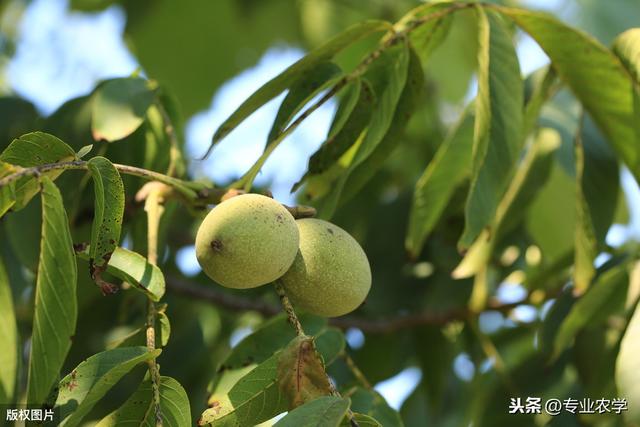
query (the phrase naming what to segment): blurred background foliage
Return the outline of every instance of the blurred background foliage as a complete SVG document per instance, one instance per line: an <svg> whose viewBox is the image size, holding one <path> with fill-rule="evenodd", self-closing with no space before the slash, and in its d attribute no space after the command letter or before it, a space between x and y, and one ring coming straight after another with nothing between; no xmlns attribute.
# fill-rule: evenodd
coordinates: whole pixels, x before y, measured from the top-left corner
<svg viewBox="0 0 640 427"><path fill-rule="evenodd" d="M573 140L579 125L579 112L574 97L562 90L544 107L540 123L557 131L561 141L540 178L540 189L500 241L491 277L494 299L501 304L519 303L507 310L485 311L477 320L445 317L466 307L472 288L472 279L453 280L451 273L462 259L456 245L464 227L464 200L468 183L459 186L420 253L411 258L405 250L405 237L414 185L473 94L477 30L473 13L457 13L448 37L426 64L426 83L417 109L393 151L367 184L341 204L333 220L354 235L364 247L372 265L374 284L365 305L355 313L363 323L346 329L348 351L373 386L394 377L398 380L377 387L398 408L406 426L516 426L507 413L509 396L614 398L613 368L627 288L628 275L618 293L606 302L602 319L589 321L576 335L575 344L550 362L548 346L574 300L561 286L569 280L574 241L576 193ZM196 0L143 2L135 0L73 0L66 7L77 13L96 13L116 6L126 19L123 38L145 76L158 81L182 142L189 118L207 108L223 83L258 63L268 49L284 45L309 50L353 24L371 18L394 22L420 2L412 0ZM182 205L171 201L163 218L161 239L162 263L169 285L167 313L171 320L171 342L159 360L163 374L178 379L188 392L194 414L200 414L207 403L207 387L231 346L266 319L260 312L229 309L172 291L171 280L209 285L203 274L184 270L177 254L192 244L198 221ZM163 171L167 168L169 143L151 108L142 127L124 141L113 144L93 141L90 122L90 94L69 100L48 116L14 90L6 73L21 39L20 19L31 4L25 0L2 0L0 8L0 151L15 137L32 130L44 130L61 138L76 150L93 142L93 153L103 153L113 161ZM86 264L79 260L79 323L65 373L91 354L99 352L144 323L144 299L127 291L104 298L90 280ZM34 278L39 248L40 201L36 197L23 212L6 216L0 225L0 252L7 267L23 340L30 335ZM617 34L639 22L640 10L636 0L571 0L548 2L505 0L501 4L546 8L609 45ZM636 183L622 172L623 194L615 182L607 205L615 205L611 224L603 225L608 237L599 265L604 272L611 264L627 262L618 255L635 246L640 230L632 214L638 212ZM89 241L93 204L91 187L69 172L57 181L65 200L75 242ZM133 200L142 180L124 176L127 197L123 243L141 254L146 253L146 219L141 205ZM145 371L140 367L136 376L125 377L92 412L95 420L119 405L130 395ZM620 416L569 417L565 415L548 425L620 425ZM374 38L366 39L341 54L339 64L352 68L375 43ZM436 320L396 327L379 319L394 319L410 313L427 313ZM262 288L246 292L223 291L246 299L278 303L271 289ZM336 360L329 372L341 384L356 383L343 359ZM548 418L521 415L516 425L545 425ZM542 55L522 47L532 43L519 32L521 62L529 55ZM260 146L269 129L254 134ZM188 171L193 169L190 153L184 156ZM306 157L295 160L306 165Z"/></svg>

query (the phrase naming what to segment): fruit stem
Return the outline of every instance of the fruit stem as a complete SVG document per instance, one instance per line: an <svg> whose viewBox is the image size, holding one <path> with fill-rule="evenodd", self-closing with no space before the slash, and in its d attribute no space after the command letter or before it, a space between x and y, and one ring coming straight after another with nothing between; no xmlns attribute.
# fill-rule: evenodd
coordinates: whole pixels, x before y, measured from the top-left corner
<svg viewBox="0 0 640 427"><path fill-rule="evenodd" d="M288 317L289 321L294 328L298 336L305 336L305 334L301 324L287 295L281 282L278 280L274 282L274 286L277 293L280 298L283 307Z"/></svg>
<svg viewBox="0 0 640 427"><path fill-rule="evenodd" d="M280 298L283 307L288 317L289 321L295 329L297 336L304 336L306 335L291 303L280 280L276 280L274 283L275 290ZM340 397L341 396L325 369L324 372L327 378L330 392L333 396ZM347 414L351 427L358 427L358 425L354 418L353 412L349 409Z"/></svg>

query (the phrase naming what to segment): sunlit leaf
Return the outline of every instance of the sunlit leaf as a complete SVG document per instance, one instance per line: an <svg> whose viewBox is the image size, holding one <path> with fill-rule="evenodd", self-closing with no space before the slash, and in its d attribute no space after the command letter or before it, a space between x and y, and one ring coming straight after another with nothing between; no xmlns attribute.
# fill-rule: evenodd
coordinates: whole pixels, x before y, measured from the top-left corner
<svg viewBox="0 0 640 427"><path fill-rule="evenodd" d="M126 425L131 424L142 427L152 427L156 426L154 414L152 382L146 378L137 389L121 407L112 412L95 425L98 427L106 427ZM188 397L183 387L172 377L160 376L160 404L163 426L172 427L187 427L192 425L191 412Z"/></svg>
<svg viewBox="0 0 640 427"><path fill-rule="evenodd" d="M275 426L282 427L338 427L349 407L349 401L340 397L330 396L324 396L311 401L293 410L275 424Z"/></svg>
<svg viewBox="0 0 640 427"><path fill-rule="evenodd" d="M619 353L616 362L616 383L619 395L627 400L628 406L628 411L625 411L624 416L630 422L640 423L640 357L638 357L640 350L640 306L636 306L635 311L627 327L622 340Z"/></svg>
<svg viewBox="0 0 640 427"><path fill-rule="evenodd" d="M106 271L111 274L132 285L134 288L143 292L151 299L156 302L160 300L164 294L165 290L165 280L162 271L156 266L148 262L146 258L137 253L121 247L116 247L112 254L107 265ZM79 257L89 261L89 253L86 249L85 251L76 252Z"/></svg>
<svg viewBox="0 0 640 427"><path fill-rule="evenodd" d="M69 161L76 159L75 151L69 146L55 136L41 132L33 132L21 136L14 140L0 155L0 161L25 168L54 163ZM18 210L23 208L39 190L37 180L30 176L26 176L15 181L14 186L15 201L14 210ZM63 171L61 170L54 170L43 173L54 181Z"/></svg>
<svg viewBox="0 0 640 427"><path fill-rule="evenodd" d="M632 28L617 36L613 44L613 51L622 61L624 65L632 75L637 85L640 84L640 28Z"/></svg>
<svg viewBox="0 0 640 427"><path fill-rule="evenodd" d="M112 79L99 86L93 96L92 113L92 132L94 139L111 142L123 139L133 133L143 123L146 112L153 102L155 96L154 91L154 86L151 82L139 77Z"/></svg>
<svg viewBox="0 0 640 427"><path fill-rule="evenodd" d="M210 408L205 410L198 421L199 425L225 426L250 425L255 425L268 420L287 410L287 404L285 396L281 393L277 383L277 375L279 354L276 353L246 374L226 393L211 396L208 402Z"/></svg>
<svg viewBox="0 0 640 427"><path fill-rule="evenodd" d="M145 347L125 347L105 351L92 356L81 363L60 381L57 399L55 405L61 420L60 425L70 427L78 425L94 406L112 387L121 378L137 365L156 357L161 353L160 348L152 351Z"/></svg>
<svg viewBox="0 0 640 427"><path fill-rule="evenodd" d="M159 342L162 347L165 347L168 343L171 333L171 326L168 316L163 312L158 313L159 333L159 338L160 336Z"/></svg>
<svg viewBox="0 0 640 427"><path fill-rule="evenodd" d="M76 157L80 159L84 157L91 152L92 148L93 148L93 144L89 144L82 147L81 148L76 154Z"/></svg>

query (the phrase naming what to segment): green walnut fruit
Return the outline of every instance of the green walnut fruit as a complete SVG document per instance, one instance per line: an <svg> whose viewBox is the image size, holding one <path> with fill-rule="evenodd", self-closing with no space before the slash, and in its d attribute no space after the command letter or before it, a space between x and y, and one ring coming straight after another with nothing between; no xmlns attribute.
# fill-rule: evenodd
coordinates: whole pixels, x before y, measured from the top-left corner
<svg viewBox="0 0 640 427"><path fill-rule="evenodd" d="M282 276L292 264L298 250L299 236L298 228L292 215L278 202L268 197L255 194L246 194L233 197L219 204L206 216L197 233L195 245L197 259L203 270L214 281L226 287L239 289L252 288L272 282Z"/></svg>
<svg viewBox="0 0 640 427"><path fill-rule="evenodd" d="M341 228L324 220L314 219L302 219L296 221L300 234L300 247L292 266L281 279L286 292L295 308L300 308L313 314L328 317L342 316L358 308L364 301L371 287L371 272L368 260L363 250L354 238Z"/></svg>

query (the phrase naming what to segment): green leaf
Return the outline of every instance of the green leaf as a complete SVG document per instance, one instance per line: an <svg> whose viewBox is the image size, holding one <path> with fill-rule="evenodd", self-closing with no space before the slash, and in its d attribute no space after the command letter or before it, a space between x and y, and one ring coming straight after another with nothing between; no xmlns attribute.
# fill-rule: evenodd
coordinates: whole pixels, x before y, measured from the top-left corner
<svg viewBox="0 0 640 427"><path fill-rule="evenodd" d="M40 253L42 210L41 198L36 198L17 214L7 215L4 221L4 231L10 246L12 252L20 263L30 271L35 274L37 271Z"/></svg>
<svg viewBox="0 0 640 427"><path fill-rule="evenodd" d="M324 62L319 64L297 80L290 88L279 109L267 139L267 143L263 153L245 175L234 186L238 187L242 185L249 186L248 189L264 164L273 151L277 148L287 135L284 132L297 113L316 95L324 89L333 84L341 77L342 71L338 66L331 62Z"/></svg>
<svg viewBox="0 0 640 427"><path fill-rule="evenodd" d="M0 155L0 159L4 162L23 167L31 167L51 163L55 163L75 159L75 151L69 146L55 136L42 132L33 132L21 136L13 141Z"/></svg>
<svg viewBox="0 0 640 427"><path fill-rule="evenodd" d="M205 156L206 157L216 145L243 121L254 112L269 101L274 98L297 82L305 78L305 74L314 69L319 64L328 60L343 49L356 42L374 33L390 29L391 25L385 21L369 20L352 26L323 45L313 50L304 57L289 67L280 74L265 84L242 103L219 127L213 135L211 144Z"/></svg>
<svg viewBox="0 0 640 427"><path fill-rule="evenodd" d="M543 13L511 8L498 8L502 13L510 18L536 41L549 57L560 78L569 86L602 131L620 158L626 163L637 181L640 177L640 155L637 149L639 136L637 122L638 111L634 111L634 94L631 76L617 57L608 49L593 38L564 24L553 16Z"/></svg>
<svg viewBox="0 0 640 427"><path fill-rule="evenodd" d="M282 427L338 427L345 415L349 407L349 401L340 397L330 396L324 396L311 401L293 410L275 424L275 426Z"/></svg>
<svg viewBox="0 0 640 427"><path fill-rule="evenodd" d="M425 327L417 328L414 333L414 339L416 350L416 354L419 360L423 375L421 383L425 390L430 410L437 411L437 408L441 408L448 380L450 376L453 359L455 355L455 349L452 343L446 336L444 332L440 326L428 325L423 326Z"/></svg>
<svg viewBox="0 0 640 427"><path fill-rule="evenodd" d="M104 140L111 142L123 139L133 133L143 122L147 111L154 101L155 95L154 91L155 85L139 76L129 78L121 78L110 80L99 86L93 96L91 128L94 140Z"/></svg>
<svg viewBox="0 0 640 427"><path fill-rule="evenodd" d="M337 161L359 138L361 134L366 128L370 121L372 112L372 108L376 102L375 95L369 83L365 80L360 80L358 85L354 85L355 91L355 104L349 105L351 99L348 99L348 104L349 111L348 115L337 114L334 119L334 123L342 121L342 126L336 126L335 132L332 132L317 151L309 158L308 174L313 175L322 173Z"/></svg>
<svg viewBox="0 0 640 427"><path fill-rule="evenodd" d="M554 340L552 358L557 358L563 350L570 346L578 332L588 324L598 318L602 319L619 309L617 296L621 293L626 295L626 290L629 279L626 262L603 273L593 284L573 305L557 331Z"/></svg>
<svg viewBox="0 0 640 427"><path fill-rule="evenodd" d="M45 164L69 161L76 159L74 150L69 146L55 136L41 132L33 132L21 136L13 141L0 155L0 161L25 168L37 166ZM14 182L15 205L12 207L15 211L23 208L39 190L37 180L30 176L25 176ZM54 170L43 174L54 180L64 171L62 170Z"/></svg>
<svg viewBox="0 0 640 427"><path fill-rule="evenodd" d="M318 351L323 358L325 365L329 366L344 350L346 345L346 342L342 331L334 327L329 327L324 329L315 335L315 344Z"/></svg>
<svg viewBox="0 0 640 427"><path fill-rule="evenodd" d="M317 94L339 78L343 71L333 62L328 61L320 63L311 70L304 78L297 81L291 87L281 104L267 139L267 146L273 142L286 128L291 122L298 112Z"/></svg>
<svg viewBox="0 0 640 427"><path fill-rule="evenodd" d="M318 397L331 394L331 386L326 374L324 364L315 347L314 338L306 336L298 336L292 340L286 348L279 354L278 365L278 385L282 393L288 400L290 409L296 408Z"/></svg>
<svg viewBox="0 0 640 427"><path fill-rule="evenodd" d="M277 351L285 347L291 340L295 338L295 333L288 323L287 316L283 313L266 321L255 331L246 337L235 346L227 357L221 364L220 369L225 370L237 369L246 366L251 363L261 363L269 358ZM305 315L299 318L306 332L311 335L319 334L325 330L327 324L326 319L318 317Z"/></svg>
<svg viewBox="0 0 640 427"><path fill-rule="evenodd" d="M35 106L30 102L16 96L0 96L0 150L4 148L8 143L18 136L31 131L39 125L38 121L40 118Z"/></svg>
<svg viewBox="0 0 640 427"><path fill-rule="evenodd" d="M637 85L640 84L640 28L632 28L620 34L615 40L613 44L613 51L620 59L625 67L633 77Z"/></svg>
<svg viewBox="0 0 640 427"><path fill-rule="evenodd" d="M523 136L528 135L535 127L538 121L543 106L555 92L558 86L557 81L557 76L553 68L549 66L538 70L528 76L524 83L525 85L525 98L526 102L523 120Z"/></svg>
<svg viewBox="0 0 640 427"><path fill-rule="evenodd" d="M62 426L70 427L78 425L94 406L111 388L121 378L137 365L157 357L161 352L160 348L150 352L146 347L125 347L105 351L94 355L82 362L69 374L60 381L58 394L55 406L60 416Z"/></svg>
<svg viewBox="0 0 640 427"><path fill-rule="evenodd" d="M77 314L76 286L77 280L77 270L69 226L61 195L54 183L45 175L41 178L42 210L42 229L35 299L35 308L27 385L27 401L36 404L43 403L56 381L70 347L72 338L75 333Z"/></svg>
<svg viewBox="0 0 640 427"><path fill-rule="evenodd" d="M11 182L0 187L0 218L14 205L16 200L15 191L15 182ZM0 161L0 179L5 177L18 171L19 168L8 163Z"/></svg>
<svg viewBox="0 0 640 427"><path fill-rule="evenodd" d="M160 326L159 331L160 338L159 341L162 347L165 347L168 343L170 337L171 331L171 325L168 317L163 311L158 314L158 322Z"/></svg>
<svg viewBox="0 0 640 427"><path fill-rule="evenodd" d="M543 128L536 135L531 145L528 149L498 206L494 217L488 229L483 230L479 236L471 246L458 266L451 275L456 279L470 277L484 269L489 261L494 249L504 235L521 221L534 197L549 177L554 154L561 144L560 135L553 129Z"/></svg>
<svg viewBox="0 0 640 427"><path fill-rule="evenodd" d="M139 346L146 345L146 327L139 327L130 331L124 335L116 338L106 343L105 349L110 350L115 348L128 347L134 347Z"/></svg>
<svg viewBox="0 0 640 427"><path fill-rule="evenodd" d="M605 322L597 325L589 325L581 330L575 337L573 348L571 353L581 385L584 389L586 396L599 396L604 394L617 395L615 388L615 363L618 353L622 334L614 340L608 339L609 330ZM627 286L620 287L626 291ZM594 369L595 365L599 369Z"/></svg>
<svg viewBox="0 0 640 427"><path fill-rule="evenodd" d="M20 345L19 341L11 289L8 277L5 270L4 262L0 258L0 341L6 350L0 351L0 403L5 404L11 404L14 400L14 394L16 383L18 365L19 349Z"/></svg>
<svg viewBox="0 0 640 427"><path fill-rule="evenodd" d="M607 232L614 218L619 190L619 169L615 155L595 127L589 116L585 116L575 145L576 157L577 201L575 243L574 284L577 291L581 293L586 290L595 274L594 262L597 255L604 245Z"/></svg>
<svg viewBox="0 0 640 427"><path fill-rule="evenodd" d="M367 129L342 157L339 161L341 171L331 184L331 190L318 208L318 217L328 219L332 217L351 173L374 153L390 130L399 129L392 126L398 104L406 82L411 54L409 50L407 41L403 40L385 51L371 64L363 77L371 86L375 95L375 103ZM399 124L407 124L403 119ZM417 68L420 64L416 59Z"/></svg>
<svg viewBox="0 0 640 427"><path fill-rule="evenodd" d="M569 251L573 253L575 238L575 208L567 209L567 206L575 206L576 190L576 181L574 176L570 176L566 170L557 161L553 161L547 184L542 188L526 214L526 223L528 232L536 244L541 250L544 262L554 263L566 255ZM566 264L572 264L571 259Z"/></svg>
<svg viewBox="0 0 640 427"><path fill-rule="evenodd" d="M539 331L539 337L540 349L543 354L549 355L553 354L556 336L561 324L567 316L576 301L571 289L567 288L556 298L544 319Z"/></svg>
<svg viewBox="0 0 640 427"><path fill-rule="evenodd" d="M411 43L419 57L423 65L428 66L433 52L445 39L449 32L453 18L453 14L448 14L436 19L432 19L415 28L410 32L409 37ZM395 27L404 28L419 19L423 19L434 13L440 13L447 9L451 10L451 3L443 2L439 3L429 3L416 7L405 15Z"/></svg>
<svg viewBox="0 0 640 427"><path fill-rule="evenodd" d="M442 144L418 181L414 191L412 205L409 216L409 224L405 241L405 246L410 255L414 258L418 257L427 238L444 212L447 205L455 190L468 175L471 162L471 151L473 139L474 120L473 115L466 111Z"/></svg>
<svg viewBox="0 0 640 427"><path fill-rule="evenodd" d="M89 257L91 275L98 284L102 281L101 276L113 252L119 243L124 211L125 199L123 182L118 171L109 160L103 157L95 157L86 162L93 179L95 196L93 221Z"/></svg>
<svg viewBox="0 0 640 427"><path fill-rule="evenodd" d="M217 427L222 426L255 425L268 420L287 410L287 404L285 396L281 393L277 383L277 376L279 352L260 364L244 376L225 394L214 394L209 400L209 409L204 411L198 423L200 425L210 424Z"/></svg>
<svg viewBox="0 0 640 427"><path fill-rule="evenodd" d="M369 157L387 133L392 123L399 100L407 81L410 56L409 46L407 40L402 40L394 46L385 50L369 67L363 78L370 83L376 96L376 103L366 135L353 160L352 168L356 166Z"/></svg>
<svg viewBox="0 0 640 427"><path fill-rule="evenodd" d="M359 427L383 427L380 423L372 417L364 414L358 413L353 413L353 420L357 423ZM341 427L351 427L351 423L348 416L347 416L342 420Z"/></svg>
<svg viewBox="0 0 640 427"><path fill-rule="evenodd" d="M122 406L109 414L98 423L95 427L108 427L132 424L142 427L152 427L156 426L154 415L152 382L146 378ZM190 406L186 392L179 382L170 377L160 376L160 404L163 426L172 427L186 427L192 425Z"/></svg>
<svg viewBox="0 0 640 427"><path fill-rule="evenodd" d="M362 87L370 89L370 84L358 78L343 89L342 94L338 101L338 106L330 127L327 138L313 156L317 159L312 161L316 164L312 167L310 157L308 170L302 178L292 187L291 192L295 192L306 181L305 196L309 201L319 199L331 191L333 184L348 167L348 163L352 158L355 146L361 138L369 119L373 105L360 104ZM345 153L342 149L334 150L327 145L330 141L334 141L338 137L338 145L348 148ZM340 157L333 158L329 156L330 152L340 153ZM365 116L367 121L361 129L360 122Z"/></svg>
<svg viewBox="0 0 640 427"><path fill-rule="evenodd" d="M159 301L165 293L165 280L162 271L156 266L148 262L146 258L135 252L120 247L116 247L112 254L107 265L106 271L118 278L129 283L136 289L142 292L155 302ZM89 261L89 252L85 250L77 253L78 257Z"/></svg>
<svg viewBox="0 0 640 427"><path fill-rule="evenodd" d="M627 421L631 423L640 423L640 357L638 357L640 350L640 305L636 304L635 311L626 329L620 345L620 350L616 362L615 376L618 394L626 399L628 404L628 410L624 414Z"/></svg>
<svg viewBox="0 0 640 427"><path fill-rule="evenodd" d="M93 144L88 144L90 145L86 145L80 148L76 154L76 157L80 159L81 159L91 152L91 151L93 148Z"/></svg>
<svg viewBox="0 0 640 427"><path fill-rule="evenodd" d="M406 84L398 102L392 122L383 139L368 158L357 166L349 175L340 202L346 202L359 193L364 186L379 170L399 144L403 136L405 129L410 119L423 101L425 79L423 70L416 52L411 48Z"/></svg>
<svg viewBox="0 0 640 427"><path fill-rule="evenodd" d="M403 427L403 423L398 412L391 408L380 394L373 390L368 390L361 387L356 387L348 396L351 400L351 410L371 416L381 424L386 427Z"/></svg>
<svg viewBox="0 0 640 427"><path fill-rule="evenodd" d="M476 114L473 151L473 160L471 185L465 209L465 230L459 242L460 247L467 248L494 216L498 205L508 185L520 155L524 140L522 133L524 88L514 46L503 21L496 13L478 8L479 36L478 67L478 94L475 102Z"/></svg>

